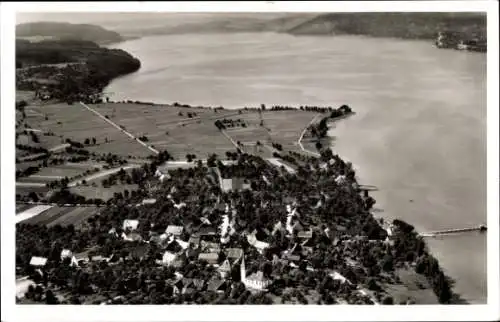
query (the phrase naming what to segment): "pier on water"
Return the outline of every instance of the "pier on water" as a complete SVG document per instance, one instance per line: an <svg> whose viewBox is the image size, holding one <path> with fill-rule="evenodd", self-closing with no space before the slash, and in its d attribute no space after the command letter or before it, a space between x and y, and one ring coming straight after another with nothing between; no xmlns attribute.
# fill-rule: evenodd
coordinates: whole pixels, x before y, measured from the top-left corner
<svg viewBox="0 0 500 322"><path fill-rule="evenodd" d="M480 226L466 228L454 229L443 230L430 232L422 233L420 233L420 236L425 237L435 237L443 235L454 234L460 233L477 231L482 233L487 231L487 229L486 225L478 225Z"/></svg>

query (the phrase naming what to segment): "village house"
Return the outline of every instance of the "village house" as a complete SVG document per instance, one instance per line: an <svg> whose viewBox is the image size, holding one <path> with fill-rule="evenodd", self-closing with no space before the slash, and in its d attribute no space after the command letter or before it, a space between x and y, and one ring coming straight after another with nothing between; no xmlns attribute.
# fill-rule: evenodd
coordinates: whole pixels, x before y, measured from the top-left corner
<svg viewBox="0 0 500 322"><path fill-rule="evenodd" d="M60 258L61 256L61 261L65 259L65 258L69 258L73 257L73 252L72 254L71 250L67 249L63 249L61 252Z"/></svg>
<svg viewBox="0 0 500 322"><path fill-rule="evenodd" d="M176 209L180 209L184 207L186 207L186 203L184 202L176 203L173 201L172 201L174 205L174 206Z"/></svg>
<svg viewBox="0 0 500 322"><path fill-rule="evenodd" d="M181 235L183 231L184 228L181 226L169 225L166 230L166 234L168 235L172 235L177 237Z"/></svg>
<svg viewBox="0 0 500 322"><path fill-rule="evenodd" d="M205 261L212 265L214 265L218 264L219 256L219 254L217 253L200 253L198 257L198 260L203 261Z"/></svg>
<svg viewBox="0 0 500 322"><path fill-rule="evenodd" d="M191 235L188 241L189 245L193 248L195 249L199 247L200 243L200 237L196 235Z"/></svg>
<svg viewBox="0 0 500 322"><path fill-rule="evenodd" d="M246 179L240 178L231 178L227 179L222 179L220 183L220 187L222 191L228 193L226 192L236 191L247 190L251 189L251 187L250 183L246 182L245 183Z"/></svg>
<svg viewBox="0 0 500 322"><path fill-rule="evenodd" d="M242 258L243 254L243 250L240 248L228 248L224 250L226 257L232 261L232 264L235 264L238 260Z"/></svg>
<svg viewBox="0 0 500 322"><path fill-rule="evenodd" d="M181 252L185 250L189 247L189 243L177 238L168 239L166 249L167 250L174 253Z"/></svg>
<svg viewBox="0 0 500 322"><path fill-rule="evenodd" d="M212 280L208 282L207 289L209 291L213 291L219 293L223 293L227 287L228 285L228 284L225 280L219 279L212 279Z"/></svg>
<svg viewBox="0 0 500 322"><path fill-rule="evenodd" d="M221 251L221 249L220 244L213 242L204 241L202 240L200 244L201 248L202 251L206 252L217 253Z"/></svg>
<svg viewBox="0 0 500 322"><path fill-rule="evenodd" d="M111 228L108 232L108 234L113 235L116 237L118 237L118 232L117 234L116 228L112 227L114 228Z"/></svg>
<svg viewBox="0 0 500 322"><path fill-rule="evenodd" d="M170 174L167 172L169 171L157 169L155 173L155 175L162 183L165 180L170 180L171 178Z"/></svg>
<svg viewBox="0 0 500 322"><path fill-rule="evenodd" d="M250 234L247 234L247 242L251 245L255 247L259 253L263 253L264 249L268 248L269 246L269 244L268 243L257 240L257 239L254 233Z"/></svg>
<svg viewBox="0 0 500 322"><path fill-rule="evenodd" d="M41 267L45 266L47 262L47 258L41 257L33 256L30 261L30 265L33 266L37 267Z"/></svg>
<svg viewBox="0 0 500 322"><path fill-rule="evenodd" d="M134 242L138 242L143 240L141 235L139 233L135 232L131 232L127 233L123 232L122 235L122 239L126 241Z"/></svg>
<svg viewBox="0 0 500 322"><path fill-rule="evenodd" d="M125 230L126 232L127 229L132 231L137 229L139 222L140 221L136 220L127 219L123 221L123 230Z"/></svg>
<svg viewBox="0 0 500 322"><path fill-rule="evenodd" d="M143 199L142 204L143 205L149 205L154 204L156 203L156 199L152 198L148 198L150 199Z"/></svg>
<svg viewBox="0 0 500 322"><path fill-rule="evenodd" d="M337 280L339 280L342 284L347 282L349 284L353 284L350 281L338 272L336 271L332 271L334 272L329 273L329 275L332 279Z"/></svg>
<svg viewBox="0 0 500 322"><path fill-rule="evenodd" d="M313 233L311 229L307 230L304 230L298 231L297 236L300 239L311 239L313 235ZM298 228L300 227L295 226Z"/></svg>
<svg viewBox="0 0 500 322"><path fill-rule="evenodd" d="M61 257L61 261L63 261L67 258L71 259L70 260L70 264L68 265L75 267L79 266L77 260L73 254L69 249L62 249L60 257Z"/></svg>
<svg viewBox="0 0 500 322"><path fill-rule="evenodd" d="M162 259L162 263L165 265L169 265L173 264L173 262L177 259L177 255L173 253L166 251L163 256Z"/></svg>
<svg viewBox="0 0 500 322"><path fill-rule="evenodd" d="M222 279L225 279L227 275L231 272L231 265L229 261L229 259L226 259L221 265L218 269L218 270L220 274Z"/></svg>

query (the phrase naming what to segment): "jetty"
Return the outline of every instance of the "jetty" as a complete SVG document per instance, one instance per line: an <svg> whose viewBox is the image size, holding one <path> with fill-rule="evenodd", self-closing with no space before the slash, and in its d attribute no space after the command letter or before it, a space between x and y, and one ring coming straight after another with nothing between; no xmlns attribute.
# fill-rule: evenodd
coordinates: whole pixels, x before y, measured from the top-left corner
<svg viewBox="0 0 500 322"><path fill-rule="evenodd" d="M483 224L473 227L456 229L452 229L436 231L423 233L420 233L420 236L425 237L436 237L436 236L452 234L467 232L478 231L482 233L487 231L487 226Z"/></svg>

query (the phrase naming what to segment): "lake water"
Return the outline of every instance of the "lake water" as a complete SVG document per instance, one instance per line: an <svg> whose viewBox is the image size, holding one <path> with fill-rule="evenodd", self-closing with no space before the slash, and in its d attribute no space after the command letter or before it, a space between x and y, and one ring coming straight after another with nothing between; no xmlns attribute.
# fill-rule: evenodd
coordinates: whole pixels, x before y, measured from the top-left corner
<svg viewBox="0 0 500 322"><path fill-rule="evenodd" d="M359 37L298 37L282 34L247 34L156 36L122 43L116 46L138 56L143 66L138 72L116 80L106 89L115 100L127 99L170 103L175 101L194 105L234 107L280 104L337 106L348 103L358 114L340 122L330 131L336 138L334 149L341 156L353 162L362 183L376 185L380 190L373 193L383 217L400 218L412 224L421 232L452 228L461 228L486 223L486 55L482 54L437 49L429 42ZM472 303L486 303L486 236L473 233L428 240L433 252L449 275L456 280L456 291Z"/></svg>

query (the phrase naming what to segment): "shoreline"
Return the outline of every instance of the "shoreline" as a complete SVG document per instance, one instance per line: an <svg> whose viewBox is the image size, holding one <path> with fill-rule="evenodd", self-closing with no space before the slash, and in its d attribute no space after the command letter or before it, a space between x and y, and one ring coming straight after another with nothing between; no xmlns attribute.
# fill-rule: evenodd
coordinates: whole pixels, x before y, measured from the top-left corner
<svg viewBox="0 0 500 322"><path fill-rule="evenodd" d="M313 120L307 125L305 129L300 136L298 142L301 146L300 142L310 125L314 124L318 118L323 117L324 118L328 118L327 123L328 130L327 137L331 138L331 131L333 131L332 125L336 123L341 120L345 119L351 116L355 115L355 112L350 112L350 113L332 118L327 117L329 116L322 116L325 114L320 114L313 118ZM158 103L141 102L145 105L160 106L166 106ZM356 173L355 182L359 185L359 177ZM375 219L376 219L375 215L370 211L370 216ZM465 304L463 301L459 302L455 302L455 301L450 304L456 304L460 303ZM346 158L339 157L343 162L347 162ZM138 102L129 101L131 102L127 102L133 104L138 104ZM315 159L317 160L321 158L321 156L316 156ZM306 149L301 148L306 152L312 152ZM425 243L427 250L430 247ZM235 111L242 110L241 109L235 109ZM173 106L173 104L169 104L168 106ZM208 108L206 107L197 107L200 108ZM186 108L194 108L190 106ZM329 148L333 151L332 147ZM178 105L182 106L182 104L178 104ZM283 112L287 112L284 109ZM111 105L113 102L110 102Z"/></svg>
<svg viewBox="0 0 500 322"><path fill-rule="evenodd" d="M126 100L126 104L139 104L157 106L175 106L179 107L194 108L204 108L213 109L212 107L194 106L190 106L189 104L185 104L173 103L169 104L153 103L136 101L130 100ZM327 124L328 132L332 131L331 125L337 122L355 114L356 113L348 113L350 114L335 117L327 120ZM309 150L305 149L300 142L302 139L304 134L307 130L311 124L313 124L316 119L323 115L318 115L308 124L306 128L302 133L300 137L298 142L301 147L303 151L307 151L312 152ZM241 110L246 110L245 108L241 108L233 109L231 108L230 110L238 111ZM102 95L105 87L98 92ZM359 184L357 175L354 181ZM257 110L260 108L253 108L248 110ZM343 162L347 159L339 157ZM375 216L370 212L371 217L375 218ZM331 137L329 132L326 137ZM426 247L428 247L428 243L425 243ZM119 103L117 102L109 102L112 103ZM113 77L109 83L114 79ZM287 112L284 109L283 112ZM126 75L121 75L121 77ZM218 107L214 107L217 109ZM268 110L271 111L271 109Z"/></svg>

